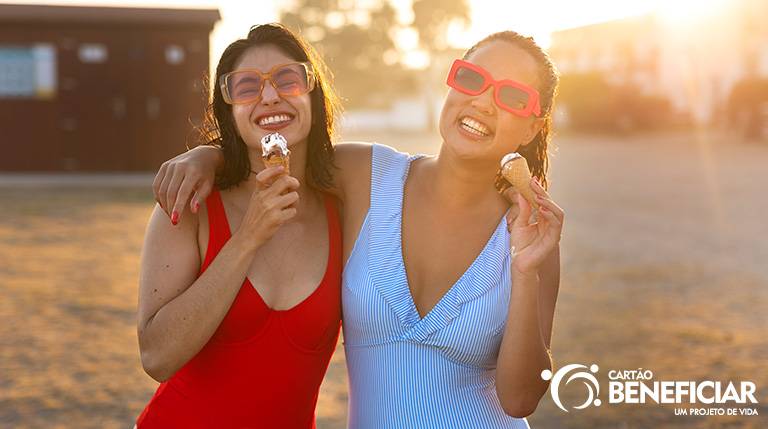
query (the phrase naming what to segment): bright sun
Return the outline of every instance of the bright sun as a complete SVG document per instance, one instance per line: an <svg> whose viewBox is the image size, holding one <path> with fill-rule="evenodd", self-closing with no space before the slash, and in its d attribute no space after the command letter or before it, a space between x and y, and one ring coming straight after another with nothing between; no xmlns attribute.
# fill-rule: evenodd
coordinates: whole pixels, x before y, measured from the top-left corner
<svg viewBox="0 0 768 429"><path fill-rule="evenodd" d="M702 18L710 17L722 11L727 5L727 0L677 0L673 1L657 1L654 10L658 12L662 18L671 21L683 23L688 22L695 21Z"/></svg>
<svg viewBox="0 0 768 429"><path fill-rule="evenodd" d="M544 0L520 3L507 0L469 0L472 22L468 31L458 31L448 35L452 45L466 47L488 34L497 31L512 29L527 35L533 35L538 42L547 46L550 32L628 17L654 13L667 22L686 26L716 15L729 8L728 0L648 0L644 1L628 0Z"/></svg>

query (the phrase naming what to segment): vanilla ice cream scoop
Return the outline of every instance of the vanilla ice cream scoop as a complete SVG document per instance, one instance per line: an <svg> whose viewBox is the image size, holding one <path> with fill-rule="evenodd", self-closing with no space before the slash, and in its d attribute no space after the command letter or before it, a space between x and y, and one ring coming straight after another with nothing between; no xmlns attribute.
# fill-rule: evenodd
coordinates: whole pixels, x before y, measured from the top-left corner
<svg viewBox="0 0 768 429"><path fill-rule="evenodd" d="M285 172L289 175L289 161L290 151L287 146L287 141L280 133L272 133L265 136L261 139L262 152L263 162L267 168L274 166L281 165L285 168Z"/></svg>
<svg viewBox="0 0 768 429"><path fill-rule="evenodd" d="M526 160L523 156L518 153L509 153L502 158L501 163L501 174L534 208L538 208L538 204L535 199L536 195L531 187L530 183L532 176Z"/></svg>

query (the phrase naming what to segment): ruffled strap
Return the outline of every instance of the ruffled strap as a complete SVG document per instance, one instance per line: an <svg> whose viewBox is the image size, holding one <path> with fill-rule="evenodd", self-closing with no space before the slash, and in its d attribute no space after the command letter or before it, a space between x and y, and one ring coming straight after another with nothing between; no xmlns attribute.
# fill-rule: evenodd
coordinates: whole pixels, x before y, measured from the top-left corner
<svg viewBox="0 0 768 429"><path fill-rule="evenodd" d="M374 145L372 151L372 165L370 215L370 235L368 257L368 264L376 289L396 314L403 327L409 327L420 321L412 300L402 259L400 226L402 219L403 190L412 157L383 145Z"/></svg>

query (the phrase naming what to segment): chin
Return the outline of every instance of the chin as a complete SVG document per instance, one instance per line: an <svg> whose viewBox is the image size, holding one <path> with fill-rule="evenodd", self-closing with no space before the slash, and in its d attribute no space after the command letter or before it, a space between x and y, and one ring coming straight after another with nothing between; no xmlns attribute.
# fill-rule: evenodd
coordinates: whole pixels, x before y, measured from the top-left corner
<svg viewBox="0 0 768 429"><path fill-rule="evenodd" d="M482 148L470 141L465 140L459 135L453 135L446 139L445 138L445 143L451 152L458 158L464 160L472 160L482 158L486 151Z"/></svg>
<svg viewBox="0 0 768 429"><path fill-rule="evenodd" d="M444 134L444 143L454 155L461 159L472 160L479 160L486 159L490 157L494 157L496 143L494 139L482 140L474 140L462 134L457 130L453 130Z"/></svg>

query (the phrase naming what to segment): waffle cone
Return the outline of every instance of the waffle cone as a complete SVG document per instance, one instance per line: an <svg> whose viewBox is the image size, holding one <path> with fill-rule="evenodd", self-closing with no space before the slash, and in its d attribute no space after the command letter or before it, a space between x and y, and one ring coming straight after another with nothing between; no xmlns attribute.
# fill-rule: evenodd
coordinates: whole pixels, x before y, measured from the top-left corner
<svg viewBox="0 0 768 429"><path fill-rule="evenodd" d="M285 170L285 174L290 175L290 165L289 161L290 155L282 156L274 155L270 157L263 157L263 161L266 168L277 166L283 166Z"/></svg>
<svg viewBox="0 0 768 429"><path fill-rule="evenodd" d="M519 157L507 162L503 165L501 172L503 176L534 208L538 209L538 204L535 199L536 195L531 187L530 182L532 178L529 168L524 157Z"/></svg>

